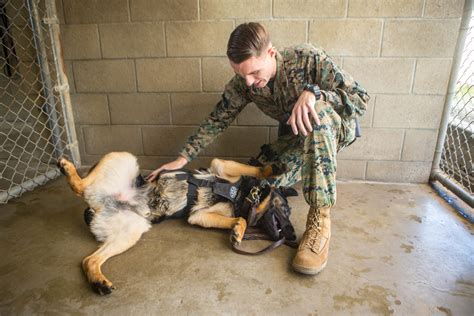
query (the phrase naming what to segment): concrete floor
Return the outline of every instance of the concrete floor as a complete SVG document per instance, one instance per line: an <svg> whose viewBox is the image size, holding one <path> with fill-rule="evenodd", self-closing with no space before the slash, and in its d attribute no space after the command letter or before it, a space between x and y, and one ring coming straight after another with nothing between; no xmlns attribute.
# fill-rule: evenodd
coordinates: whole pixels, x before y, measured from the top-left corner
<svg viewBox="0 0 474 316"><path fill-rule="evenodd" d="M241 256L229 249L228 232L189 226L182 220L170 220L154 226L135 247L106 263L103 270L117 288L110 297L100 297L91 291L80 269L80 260L98 246L81 218L85 204L72 193L61 178L0 207L0 315L37 314L174 314L314 315L380 314L417 315L474 315L474 226L461 218L427 185L404 185L340 182L338 203L333 212L333 235L328 266L319 276L311 277L295 274L289 266L296 250L283 246L268 254L258 257ZM290 198L294 213L292 217L298 233L303 231L306 208L302 197Z"/></svg>

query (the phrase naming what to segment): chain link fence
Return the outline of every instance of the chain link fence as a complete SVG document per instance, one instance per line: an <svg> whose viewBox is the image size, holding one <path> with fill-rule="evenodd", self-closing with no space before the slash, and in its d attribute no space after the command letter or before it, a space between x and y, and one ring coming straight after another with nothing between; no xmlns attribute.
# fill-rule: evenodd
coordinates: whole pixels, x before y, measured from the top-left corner
<svg viewBox="0 0 474 316"><path fill-rule="evenodd" d="M447 108L449 112L445 110L444 121L446 132L444 134L443 125L440 133L440 141L438 145L442 144L442 148L439 159L435 158L434 167L437 172L434 177L445 184L471 206L473 206L474 176L473 152L474 146L474 55L474 35L473 31L474 23L471 9L465 17L464 25L461 29L461 35L465 34L465 36L458 46L459 54L457 59L454 64L453 74L451 80L449 93L447 99Z"/></svg>
<svg viewBox="0 0 474 316"><path fill-rule="evenodd" d="M56 163L58 157L67 154L79 163L73 121L69 114L70 106L67 80L64 75L59 44L59 25L56 17L54 0L39 1L35 0L0 0L0 175L0 203L5 203L10 199L36 187L59 175Z"/></svg>

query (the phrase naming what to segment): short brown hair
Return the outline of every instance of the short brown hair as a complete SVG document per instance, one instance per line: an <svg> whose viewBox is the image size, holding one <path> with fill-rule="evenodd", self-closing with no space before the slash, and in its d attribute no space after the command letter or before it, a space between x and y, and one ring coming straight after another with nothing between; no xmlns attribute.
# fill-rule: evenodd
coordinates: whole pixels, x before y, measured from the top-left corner
<svg viewBox="0 0 474 316"><path fill-rule="evenodd" d="M248 23L244 23L239 25L230 35L227 47L227 55L230 61L236 64L238 64L254 56L259 56L268 46L270 42L270 37L264 26L258 23L252 22Z"/></svg>

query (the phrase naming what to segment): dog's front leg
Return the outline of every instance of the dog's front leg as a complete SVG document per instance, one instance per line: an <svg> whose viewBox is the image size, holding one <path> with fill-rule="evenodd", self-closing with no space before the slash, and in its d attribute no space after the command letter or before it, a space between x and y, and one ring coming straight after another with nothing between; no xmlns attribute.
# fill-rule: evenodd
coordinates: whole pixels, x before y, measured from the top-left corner
<svg viewBox="0 0 474 316"><path fill-rule="evenodd" d="M197 225L208 228L215 228L230 229L232 230L231 237L231 241L235 246L240 244L245 233L247 227L247 223L245 219L241 217L228 217L224 215L217 213L213 212L209 212L209 208L205 210L201 210L192 214L188 219L189 224Z"/></svg>

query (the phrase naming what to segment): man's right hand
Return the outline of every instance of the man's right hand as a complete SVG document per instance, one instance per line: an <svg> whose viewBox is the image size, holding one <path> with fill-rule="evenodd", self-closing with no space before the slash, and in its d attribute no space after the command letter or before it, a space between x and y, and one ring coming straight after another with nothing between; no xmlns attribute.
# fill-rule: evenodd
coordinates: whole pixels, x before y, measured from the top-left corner
<svg viewBox="0 0 474 316"><path fill-rule="evenodd" d="M165 164L161 166L155 170L146 177L147 182L153 182L151 181L155 180L159 173L163 170L176 170L184 167L188 162L184 157L180 156L177 159L171 162Z"/></svg>

